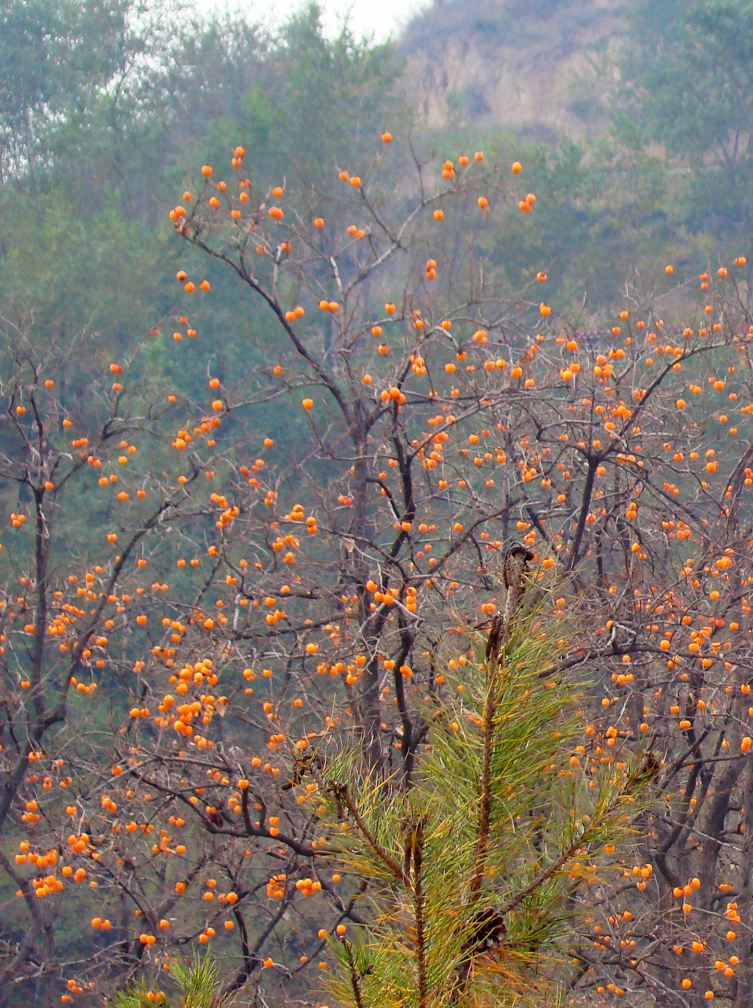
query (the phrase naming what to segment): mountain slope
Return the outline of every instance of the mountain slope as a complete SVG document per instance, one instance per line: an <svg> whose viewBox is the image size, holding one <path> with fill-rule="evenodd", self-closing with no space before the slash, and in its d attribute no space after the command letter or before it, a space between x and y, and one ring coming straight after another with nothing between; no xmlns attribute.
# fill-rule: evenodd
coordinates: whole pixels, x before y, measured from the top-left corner
<svg viewBox="0 0 753 1008"><path fill-rule="evenodd" d="M438 128L480 119L542 137L565 132L578 135L594 125L582 85L576 86L577 79L593 74L592 58L608 51L622 35L624 0L437 0L409 24L399 46L406 60L409 87L426 125Z"/></svg>

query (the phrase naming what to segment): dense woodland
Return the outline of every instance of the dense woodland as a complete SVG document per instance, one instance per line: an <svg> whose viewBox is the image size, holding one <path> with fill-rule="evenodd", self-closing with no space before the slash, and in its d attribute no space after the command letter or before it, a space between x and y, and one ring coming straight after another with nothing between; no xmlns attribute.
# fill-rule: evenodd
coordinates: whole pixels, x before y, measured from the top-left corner
<svg viewBox="0 0 753 1008"><path fill-rule="evenodd" d="M0 17L0 1006L243 1006L689 1008L753 1004L753 698L753 3L741 0L483 2L437 0L389 45L324 31L315 5L272 33L261 15L206 15L171 0L6 0ZM476 37L490 54L515 39L550 54L582 52L578 71L552 99L563 112L513 129L483 86L486 63L464 91L424 68L460 42L474 60ZM616 27L606 36L590 20L606 13ZM426 95L445 86L430 115Z"/></svg>

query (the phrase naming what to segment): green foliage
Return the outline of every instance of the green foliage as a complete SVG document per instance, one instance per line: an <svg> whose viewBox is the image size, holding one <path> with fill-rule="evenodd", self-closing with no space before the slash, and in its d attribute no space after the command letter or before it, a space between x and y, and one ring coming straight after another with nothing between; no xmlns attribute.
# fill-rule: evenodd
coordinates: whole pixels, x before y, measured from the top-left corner
<svg viewBox="0 0 753 1008"><path fill-rule="evenodd" d="M403 125L406 116L396 95L398 69L391 46L372 46L356 39L346 26L334 39L326 38L322 23L322 9L313 2L291 17L262 57L259 44L249 40L249 54L239 62L240 80L235 70L227 88L221 82L214 103L205 149L208 161L224 160L227 151L241 140L252 155L258 177L281 180L292 175L306 187L325 192L336 187L335 166L358 157L388 122L393 130ZM197 116L191 107L194 130Z"/></svg>
<svg viewBox="0 0 753 1008"><path fill-rule="evenodd" d="M681 170L677 174L681 187L686 177L684 215L695 231L708 230L721 239L748 243L753 204L750 194L753 175L753 156L749 141L749 127L753 113L753 4L746 0L673 0L659 5L648 0L630 5L627 38L619 65L620 81L612 99L618 132L636 129L643 145L657 142L674 158L682 159Z"/></svg>
<svg viewBox="0 0 753 1008"><path fill-rule="evenodd" d="M73 135L87 136L93 128L103 131L116 128L139 111L143 98L152 90L155 66L159 65L174 25L172 4L166 0L97 0L54 2L47 0L16 0L3 6L0 16L0 66L3 72L0 87L0 136L5 157L3 173L20 173L32 166L45 167L63 148L80 147L80 139Z"/></svg>
<svg viewBox="0 0 753 1008"><path fill-rule="evenodd" d="M631 98L645 100L641 118L650 136L680 155L697 157L699 151L714 150L717 157L723 154L734 156L735 132L749 124L753 78L753 4L743 0L698 0L658 4L644 0L631 6L629 26L631 41L620 69L630 87Z"/></svg>
<svg viewBox="0 0 753 1008"><path fill-rule="evenodd" d="M195 951L191 961L174 960L169 967L169 974L178 986L180 999L180 1008L230 1008L231 1001L229 997L221 997L219 990L219 968L209 952L202 954ZM123 992L118 992L108 1004L109 1008L151 1008L155 1003L153 990L143 981L139 981ZM160 1004L169 1005L170 1001L161 1000Z"/></svg>
<svg viewBox="0 0 753 1008"><path fill-rule="evenodd" d="M566 645L543 600L519 618L498 663L479 654L462 669L462 676L428 700L424 713L428 741L417 757L410 788L405 780L358 774L362 755L354 751L310 758L308 770L318 785L317 803L323 800L328 855L370 889L356 904L367 923L332 941L341 967L330 988L337 1001L361 1007L492 1003L498 1006L555 1004L567 975L567 950L577 924L574 906L582 879L597 880L604 846L626 837L639 805L640 773L626 765L584 766L571 758L584 734L578 711L586 686L566 680L552 671L552 658Z"/></svg>
<svg viewBox="0 0 753 1008"><path fill-rule="evenodd" d="M146 1008L150 1003L149 996L152 990L142 981L133 985L128 991L118 992L112 1000L111 1004L111 1008Z"/></svg>
<svg viewBox="0 0 753 1008"><path fill-rule="evenodd" d="M185 1008L209 1008L214 1002L216 990L219 980L219 969L208 951L203 955L194 952L193 960L189 963L178 960L172 963L170 967L170 974L178 984L184 1001Z"/></svg>
<svg viewBox="0 0 753 1008"><path fill-rule="evenodd" d="M159 301L159 286L155 278L159 244L136 222L128 221L121 215L115 201L84 221L62 186L49 191L44 198L13 192L7 193L1 206L7 230L0 246L0 283L3 288L3 316L19 324L33 315L36 331L47 341L52 333L66 332L68 340L85 330L98 332L101 345L135 345L149 325Z"/></svg>

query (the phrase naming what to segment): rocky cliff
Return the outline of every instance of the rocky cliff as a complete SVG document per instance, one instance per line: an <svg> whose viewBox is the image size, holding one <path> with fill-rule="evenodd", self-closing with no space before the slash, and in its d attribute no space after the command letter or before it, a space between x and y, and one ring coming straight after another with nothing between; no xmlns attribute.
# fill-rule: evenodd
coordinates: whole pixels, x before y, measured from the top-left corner
<svg viewBox="0 0 753 1008"><path fill-rule="evenodd" d="M579 135L595 125L591 97L598 92L605 56L623 33L623 0L449 0L435 0L407 26L400 46L406 60L413 100L428 126L441 127L479 119L542 137L563 132Z"/></svg>

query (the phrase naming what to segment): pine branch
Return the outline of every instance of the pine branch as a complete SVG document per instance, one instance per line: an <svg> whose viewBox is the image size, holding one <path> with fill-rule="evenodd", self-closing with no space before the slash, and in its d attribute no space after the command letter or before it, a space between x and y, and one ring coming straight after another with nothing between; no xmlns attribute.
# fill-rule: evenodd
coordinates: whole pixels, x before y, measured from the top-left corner
<svg viewBox="0 0 753 1008"><path fill-rule="evenodd" d="M416 938L418 985L418 1008L426 1008L428 1001L426 966L425 902L423 888L422 870L425 820L421 818L411 831L410 842L413 884L412 893L416 926Z"/></svg>
<svg viewBox="0 0 753 1008"><path fill-rule="evenodd" d="M352 947L351 943L346 940L344 942L345 954L349 970L350 980L356 1008L366 1008L363 998L360 981L360 975L353 956Z"/></svg>
<svg viewBox="0 0 753 1008"><path fill-rule="evenodd" d="M471 894L477 893L480 889L486 864L492 803L491 784L491 765L498 681L505 676L508 645L512 635L515 615L521 600L528 562L534 555L518 544L513 544L507 551L504 562L504 580L507 593L504 614L495 613L486 646L486 688L482 718L483 746L479 807L479 823L474 872L470 885Z"/></svg>
<svg viewBox="0 0 753 1008"><path fill-rule="evenodd" d="M343 784L330 785L330 788L349 811L357 827L367 844L398 881L402 883L406 888L410 889L410 880L403 868L398 863L378 842L361 816L349 793L347 786Z"/></svg>
<svg viewBox="0 0 753 1008"><path fill-rule="evenodd" d="M550 866L533 879L531 883L518 893L506 904L500 909L500 914L504 916L512 912L529 896L541 887L551 878L572 858L583 843L583 837L581 836L571 843Z"/></svg>
<svg viewBox="0 0 753 1008"><path fill-rule="evenodd" d="M487 683L482 720L483 746L480 788L478 833L476 845L474 873L471 880L469 889L471 894L476 894L480 890L486 863L486 855L488 847L491 810L491 761L495 711L497 658L492 665L487 661Z"/></svg>

